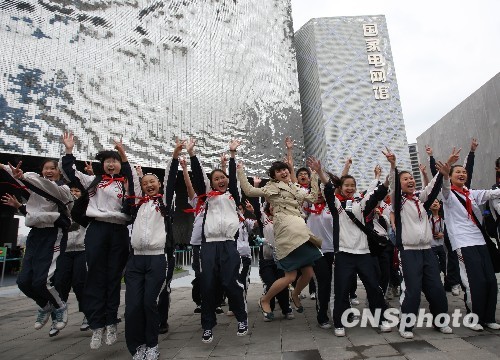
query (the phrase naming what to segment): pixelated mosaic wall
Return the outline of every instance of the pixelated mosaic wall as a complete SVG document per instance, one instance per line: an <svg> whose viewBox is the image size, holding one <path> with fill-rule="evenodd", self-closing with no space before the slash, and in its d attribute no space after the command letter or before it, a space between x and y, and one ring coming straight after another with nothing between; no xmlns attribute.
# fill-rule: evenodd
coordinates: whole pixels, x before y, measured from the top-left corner
<svg viewBox="0 0 500 360"><path fill-rule="evenodd" d="M214 1L200 0L143 1L139 0L78 1L58 0L0 0L0 7L0 140L0 151L41 156L57 156L61 153L60 136L65 131L72 130L77 138L76 156L80 159L92 159L97 151L112 147L112 140L121 136L129 151L131 161L145 166L162 167L172 148L175 136L196 138L206 167L215 167L230 138L242 138L246 144L237 155L245 159L249 173L260 174L275 159L283 157L283 138L289 134L297 141L296 157L302 160L304 153L295 51L292 45L293 34L290 1L266 0L245 1L227 0Z"/></svg>
<svg viewBox="0 0 500 360"><path fill-rule="evenodd" d="M359 17L319 18L311 20L295 33L294 45L296 46L306 155L317 155L329 169L337 173L341 172L346 158L352 155L353 163L350 173L356 177L359 189L364 189L373 178L373 170L376 164L382 165L387 175L389 166L381 151L387 144L396 152L399 167L411 170L407 141L386 21L384 16L365 16Z"/></svg>

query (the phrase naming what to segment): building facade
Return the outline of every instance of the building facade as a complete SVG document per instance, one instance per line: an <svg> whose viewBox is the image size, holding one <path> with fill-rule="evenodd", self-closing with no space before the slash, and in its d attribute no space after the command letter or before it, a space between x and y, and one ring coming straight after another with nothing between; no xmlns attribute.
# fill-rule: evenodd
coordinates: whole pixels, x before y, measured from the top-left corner
<svg viewBox="0 0 500 360"><path fill-rule="evenodd" d="M319 157L327 168L336 173L340 172L347 157L352 157L353 161L351 172L358 181L358 188L365 189L373 177L373 169L379 163L388 172L387 162L381 151L388 145L397 154L399 167L409 169L410 165L407 141L393 60L385 16L372 16L323 18L312 19L295 33L294 43L296 48L306 155L313 155Z"/></svg>
<svg viewBox="0 0 500 360"><path fill-rule="evenodd" d="M408 145L410 160L411 170L416 186L417 189L421 189L423 184L422 181L422 177L419 166L421 162L420 163L417 145L418 144L414 143ZM429 176L432 176L430 171L428 172Z"/></svg>
<svg viewBox="0 0 500 360"><path fill-rule="evenodd" d="M500 155L500 72L492 78L443 117L417 138L420 159L426 159L425 145L431 145L435 159L443 161L447 159L453 147L462 148L460 163L465 160L469 151L472 137L478 139L479 145L475 153L475 160L471 186L475 189L488 189L496 182L495 161Z"/></svg>
<svg viewBox="0 0 500 360"><path fill-rule="evenodd" d="M304 159L301 116L290 1L260 0L249 2L235 1L131 0L109 1L13 0L0 2L0 40L2 47L0 54L0 152L52 157L57 157L61 154L60 136L65 131L73 131L77 140L75 154L79 160L92 159L99 150L113 147L113 140L122 137L132 162L151 167L163 167L172 149L175 137L197 139L198 150L207 169L218 165L221 152L227 152L229 139L240 138L245 142L238 156L243 159L250 174L258 175L276 159L282 159L284 136L291 135L296 143L296 158Z"/></svg>

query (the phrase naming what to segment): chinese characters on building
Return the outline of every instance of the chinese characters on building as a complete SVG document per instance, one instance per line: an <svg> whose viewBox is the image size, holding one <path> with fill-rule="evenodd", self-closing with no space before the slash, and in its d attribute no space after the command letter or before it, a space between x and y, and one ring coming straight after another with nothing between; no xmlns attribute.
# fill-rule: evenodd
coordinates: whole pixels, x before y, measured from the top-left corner
<svg viewBox="0 0 500 360"><path fill-rule="evenodd" d="M365 39L368 63L371 66L370 71L370 76L374 94L376 100L385 100L389 98L389 86L385 84L387 81L385 66L386 64L380 48L380 40L378 37L378 31L377 24L363 24L363 30Z"/></svg>

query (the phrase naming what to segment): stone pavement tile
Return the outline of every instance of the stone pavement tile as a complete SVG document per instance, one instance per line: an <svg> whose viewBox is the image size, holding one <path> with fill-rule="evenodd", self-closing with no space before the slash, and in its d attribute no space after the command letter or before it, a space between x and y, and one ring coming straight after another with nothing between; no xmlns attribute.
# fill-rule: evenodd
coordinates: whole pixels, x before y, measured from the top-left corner
<svg viewBox="0 0 500 360"><path fill-rule="evenodd" d="M407 358L403 356L393 356L387 357L383 356L381 357L370 357L365 359L368 360L407 360Z"/></svg>
<svg viewBox="0 0 500 360"><path fill-rule="evenodd" d="M350 347L353 345L349 339L348 337L336 337L335 335L331 334L330 338L319 338L321 339L316 338L315 341L319 349L327 348L346 347Z"/></svg>
<svg viewBox="0 0 500 360"><path fill-rule="evenodd" d="M391 346L391 345L388 344L386 345L360 346L357 346L353 347L353 350L356 349L356 351L362 354L363 356L368 357L392 356L401 355L396 349Z"/></svg>
<svg viewBox="0 0 500 360"><path fill-rule="evenodd" d="M181 348L163 348L159 347L160 354L160 358L163 359L171 359L175 357L176 354L180 352Z"/></svg>
<svg viewBox="0 0 500 360"><path fill-rule="evenodd" d="M451 339L428 339L427 342L442 351L448 352L452 351L469 350L477 349L477 347L466 341L460 338L453 338Z"/></svg>
<svg viewBox="0 0 500 360"><path fill-rule="evenodd" d="M277 353L256 354L248 354L245 356L245 360L282 360L282 353L280 352L275 352Z"/></svg>
<svg viewBox="0 0 500 360"><path fill-rule="evenodd" d="M468 342L481 349L486 350L495 354L500 354L500 335L494 335L485 333L485 335L466 338L464 340Z"/></svg>
<svg viewBox="0 0 500 360"><path fill-rule="evenodd" d="M321 348L319 349L321 356L323 360L340 360L357 359L361 359L362 357L358 352L354 351L352 347L348 348L340 347L333 348Z"/></svg>
<svg viewBox="0 0 500 360"><path fill-rule="evenodd" d="M282 355L282 359L285 360L322 360L321 356L318 350L302 350L300 351L288 351L283 353Z"/></svg>
<svg viewBox="0 0 500 360"><path fill-rule="evenodd" d="M424 353L420 352L412 353L407 353L406 352L405 357L410 360L452 360L453 358L446 353L441 352L437 351L439 352L430 352Z"/></svg>
<svg viewBox="0 0 500 360"><path fill-rule="evenodd" d="M247 346L243 345L235 346L221 346L218 344L213 350L210 354L211 357L229 356L233 356L233 358L239 358L244 356L247 352Z"/></svg>
<svg viewBox="0 0 500 360"><path fill-rule="evenodd" d="M286 339L288 338L283 337L282 342L282 347L283 351L290 351L295 352L293 351L308 350L317 350L317 345L312 338L306 336L302 338L299 338L301 337L290 339Z"/></svg>
<svg viewBox="0 0 500 360"><path fill-rule="evenodd" d="M357 331L353 332L350 332L351 329L346 329L346 335L354 346L358 346L363 345L365 346L370 345L374 345L387 344L387 340L382 334L372 329L364 329L363 328L364 332Z"/></svg>
<svg viewBox="0 0 500 360"><path fill-rule="evenodd" d="M252 342L252 343L248 345L247 352L247 356L252 355L250 354L257 355L264 355L270 353L277 353L277 352L281 353L282 346L281 345L281 340L278 338L277 340L265 342Z"/></svg>
<svg viewBox="0 0 500 360"><path fill-rule="evenodd" d="M424 340L414 340L410 342L405 342L391 343L391 346L397 350L400 353L406 356L406 354L423 353L421 354L432 353L437 353L441 351Z"/></svg>
<svg viewBox="0 0 500 360"><path fill-rule="evenodd" d="M499 353L493 353L483 349L474 349L468 350L452 351L445 353L455 360L461 360L482 359L480 360L487 359L500 359Z"/></svg>
<svg viewBox="0 0 500 360"><path fill-rule="evenodd" d="M214 348L215 344L211 343L212 344L193 345L184 347L176 354L175 359L181 359L202 358L208 358L212 352Z"/></svg>

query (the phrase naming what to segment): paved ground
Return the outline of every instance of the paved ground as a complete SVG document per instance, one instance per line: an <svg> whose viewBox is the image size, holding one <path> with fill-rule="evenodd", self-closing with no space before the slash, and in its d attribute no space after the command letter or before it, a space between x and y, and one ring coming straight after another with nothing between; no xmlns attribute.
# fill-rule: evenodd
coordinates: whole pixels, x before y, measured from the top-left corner
<svg viewBox="0 0 500 360"><path fill-rule="evenodd" d="M313 301L304 298L305 314L296 314L295 320L286 320L278 316L274 322L264 323L256 306L261 292L261 285L256 277L257 269L253 269L251 286L248 299L250 334L244 337L236 337L236 319L223 315L218 316L218 324L214 329L215 340L210 344L202 344L199 315L194 314L189 287L192 276L187 276L173 280L173 304L171 309L170 332L160 336L161 359L215 359L294 360L363 359L367 358L390 359L467 359L497 359L500 352L500 331L485 331L480 334L464 328L455 328L453 335L444 335L431 329L423 328L415 330L415 340L403 340L395 329L390 333L380 333L377 329L356 327L348 330L345 338L336 338L331 330L317 328ZM69 325L55 338L48 338L49 325L38 331L34 330L35 304L20 293L15 286L0 288L0 359L126 359L131 357L125 347L124 324L119 325L119 341L111 347L105 345L97 351L90 350L89 345L91 333L78 331L83 316L76 312L75 297L71 294L70 303ZM459 298L448 295L450 313L457 308L463 310L463 301ZM358 308L363 308L365 294L361 284L357 289L361 304ZM124 307L122 290L122 305L119 312L123 317ZM397 300L390 300L391 306L397 307Z"/></svg>

